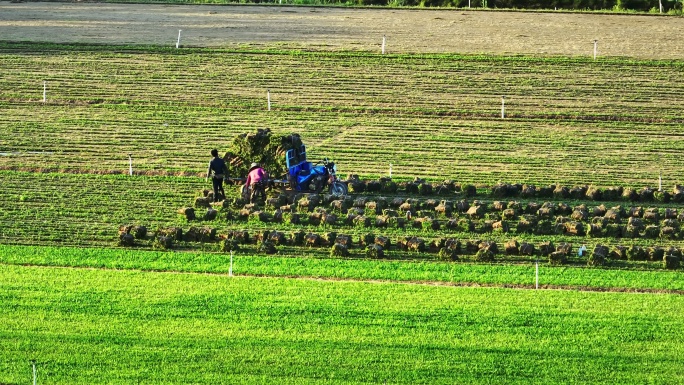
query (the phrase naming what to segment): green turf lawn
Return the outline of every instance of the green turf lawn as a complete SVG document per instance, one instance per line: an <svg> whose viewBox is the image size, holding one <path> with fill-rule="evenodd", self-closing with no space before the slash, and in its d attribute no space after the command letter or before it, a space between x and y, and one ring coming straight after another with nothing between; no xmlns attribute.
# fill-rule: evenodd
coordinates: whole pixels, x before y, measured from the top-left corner
<svg viewBox="0 0 684 385"><path fill-rule="evenodd" d="M464 288L388 283L340 282L279 278L254 278L172 273L53 268L1 265L0 274L0 383L23 384L31 382L30 359L38 362L39 383L61 384L202 383L280 383L293 384L326 383L450 384L459 383L506 384L604 383L608 384L681 383L684 379L680 358L684 350L683 295L539 291L484 288Z"/></svg>
<svg viewBox="0 0 684 385"><path fill-rule="evenodd" d="M443 262L412 260L394 260L346 259L321 257L309 251L293 257L267 256L241 253L235 254L233 272L237 275L284 277L313 277L334 279L375 280L402 282L432 282L446 284L512 285L529 287L535 284L535 266L531 263L516 264L501 262L490 264L475 264L463 262ZM0 246L0 263L11 265L28 265L96 268L199 273L225 274L229 272L230 256L226 253L190 252L165 252L138 250L27 246ZM539 267L539 285L558 287L579 287L595 289L670 291L684 291L684 282L681 272L658 270L626 270L611 268L563 267L553 267L542 261Z"/></svg>

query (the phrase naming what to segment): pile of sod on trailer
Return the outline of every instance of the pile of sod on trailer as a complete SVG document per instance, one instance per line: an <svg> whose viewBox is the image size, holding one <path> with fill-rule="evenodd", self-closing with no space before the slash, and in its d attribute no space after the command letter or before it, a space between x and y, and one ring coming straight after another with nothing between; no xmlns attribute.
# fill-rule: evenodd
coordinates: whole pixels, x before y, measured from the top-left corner
<svg viewBox="0 0 684 385"><path fill-rule="evenodd" d="M287 171L285 155L287 151L293 148L299 150L302 145L301 136L297 133L279 136L274 136L269 129L258 129L256 133L244 133L235 137L229 149L223 157L226 162L231 176L238 177L246 175L252 163L259 163L270 175L277 176L284 175Z"/></svg>

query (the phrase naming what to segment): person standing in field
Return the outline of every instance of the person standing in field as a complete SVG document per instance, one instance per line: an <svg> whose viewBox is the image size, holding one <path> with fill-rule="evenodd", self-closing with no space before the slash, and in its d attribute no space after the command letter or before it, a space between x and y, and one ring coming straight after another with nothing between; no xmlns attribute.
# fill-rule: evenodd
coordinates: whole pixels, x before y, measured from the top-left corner
<svg viewBox="0 0 684 385"><path fill-rule="evenodd" d="M265 191L267 175L264 169L260 167L258 163L252 163L249 170L247 178L245 184L245 188L249 188L249 197L250 203L254 203L260 197L265 201Z"/></svg>
<svg viewBox="0 0 684 385"><path fill-rule="evenodd" d="M223 182L228 176L228 170L225 161L218 156L218 150L214 148L211 152L213 159L210 161L207 174L207 180L210 176L212 179L212 183L214 198L214 203L225 199L225 192L223 186Z"/></svg>

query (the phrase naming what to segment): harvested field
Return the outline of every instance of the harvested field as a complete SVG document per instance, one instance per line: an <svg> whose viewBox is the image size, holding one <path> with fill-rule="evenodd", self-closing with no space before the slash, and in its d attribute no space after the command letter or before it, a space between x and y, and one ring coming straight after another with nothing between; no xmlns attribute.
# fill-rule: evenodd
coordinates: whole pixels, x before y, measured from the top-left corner
<svg viewBox="0 0 684 385"><path fill-rule="evenodd" d="M379 51L383 34L387 36L387 51L391 53L467 53L587 56L592 54L593 40L598 38L600 56L623 56L643 58L678 59L684 51L684 42L679 37L681 23L678 17L585 14L520 12L472 11L462 9L440 10L362 9L277 6L209 6L142 4L42 3L3 3L0 15L0 35L3 40L112 44L150 44L172 46L176 43L178 30L182 29L182 46L222 47L237 46L243 44L338 51Z"/></svg>
<svg viewBox="0 0 684 385"><path fill-rule="evenodd" d="M617 60L595 62L583 59L434 55L381 57L373 54L243 50L239 52L209 49L177 51L157 48L43 45L5 43L0 46L0 62L5 72L0 81L0 102L9 119L0 121L0 168L35 170L37 165L46 170L86 172L126 172L129 154L133 155L135 171L150 173L203 173L212 147L224 152L237 134L270 127L275 134L301 133L312 161L331 156L343 175L351 173L379 176L385 174L392 163L394 177L427 177L490 185L500 182L618 185L639 187L655 183L660 172L667 186L684 180L684 173L677 160L684 151L681 129L682 90L678 82L683 68L676 62ZM506 93L506 119L500 119L500 96ZM42 81L48 79L47 104L41 104ZM273 109L267 112L266 89L270 89Z"/></svg>
<svg viewBox="0 0 684 385"><path fill-rule="evenodd" d="M681 202L591 201L588 196L581 200L552 200L548 197L534 197L518 201L519 196L511 196L503 211L503 202L492 200L491 192L480 190L477 196L465 199L461 191L435 196L417 196L408 199L404 187L395 194L384 197L369 195L356 197L360 207L335 204L331 197L311 195L300 197L300 202L308 202L308 207L298 207L299 213L281 212L273 206L244 208L237 198L238 192L235 186L227 187L229 200L217 206L218 210L197 207L193 220L178 211L192 203L194 196L202 196L203 179L183 177L143 177L0 172L0 206L7 208L0 213L0 243L24 245L66 245L99 247L116 246L121 228L137 235L124 245L143 250L155 249L158 235L175 237L173 248L182 251L220 252L223 248L222 239L235 239L239 245L238 254L248 255L261 254L259 240L268 239L274 242L276 252L282 257L295 256L328 257L335 242L347 245L350 259L367 258L366 247L374 243L382 246L383 260L435 262L446 256L440 249L452 244L455 265L478 262L477 249L494 250L495 263L529 264L539 260L547 264L549 253L555 250L567 253L567 266L585 267L593 254L576 255L583 244L590 251L597 245L606 245L611 255L607 264L613 268L640 270L666 270L662 260L667 250L684 251L684 229ZM414 218L406 222L407 214L393 210L376 211L378 206L393 200L409 200ZM571 222L567 216L574 205L576 211L588 206L591 214ZM475 218L467 213L467 202L476 203L480 214ZM435 198L440 198L443 205L456 207L449 215L442 213ZM505 251L507 242L519 242L519 253ZM140 225L146 227L146 234L139 234ZM271 202L283 202L275 195ZM204 213L212 211L211 219Z"/></svg>

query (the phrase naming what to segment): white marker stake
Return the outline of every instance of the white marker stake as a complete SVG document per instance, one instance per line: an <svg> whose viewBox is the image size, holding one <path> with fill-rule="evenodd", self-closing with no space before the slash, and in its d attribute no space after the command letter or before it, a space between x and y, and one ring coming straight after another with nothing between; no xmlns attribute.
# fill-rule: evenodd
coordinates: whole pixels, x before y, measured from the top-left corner
<svg viewBox="0 0 684 385"><path fill-rule="evenodd" d="M44 81L43 96L43 103L46 103L46 81Z"/></svg>
<svg viewBox="0 0 684 385"><path fill-rule="evenodd" d="M389 177L391 180L392 174L392 165L390 162L389 167Z"/></svg>
<svg viewBox="0 0 684 385"><path fill-rule="evenodd" d="M535 288L538 289L539 287L539 275L538 260L535 265Z"/></svg>
<svg viewBox="0 0 684 385"><path fill-rule="evenodd" d="M659 190L660 192L664 191L662 189L662 176L663 175L659 174Z"/></svg>
<svg viewBox="0 0 684 385"><path fill-rule="evenodd" d="M597 40L594 40L594 48L593 55L595 61L597 57Z"/></svg>
<svg viewBox="0 0 684 385"><path fill-rule="evenodd" d="M177 41L176 45L176 49L178 49L180 45L181 31L183 31L179 29Z"/></svg>
<svg viewBox="0 0 684 385"><path fill-rule="evenodd" d="M231 251L230 256L229 274L230 277L233 277L233 251Z"/></svg>
<svg viewBox="0 0 684 385"><path fill-rule="evenodd" d="M133 175L132 162L132 154L128 154L129 158L129 176L131 176Z"/></svg>
<svg viewBox="0 0 684 385"><path fill-rule="evenodd" d="M381 51L383 55L385 54L386 40L386 36L384 35L383 34L382 47Z"/></svg>
<svg viewBox="0 0 684 385"><path fill-rule="evenodd" d="M502 104L501 105L501 118L504 119L505 117L505 96L502 96L501 99Z"/></svg>
<svg viewBox="0 0 684 385"><path fill-rule="evenodd" d="M271 103L270 94L270 90L267 90L267 101L268 111L271 111Z"/></svg>
<svg viewBox="0 0 684 385"><path fill-rule="evenodd" d="M33 379L33 385L36 385L37 381L37 376L36 365L35 361L32 361Z"/></svg>

